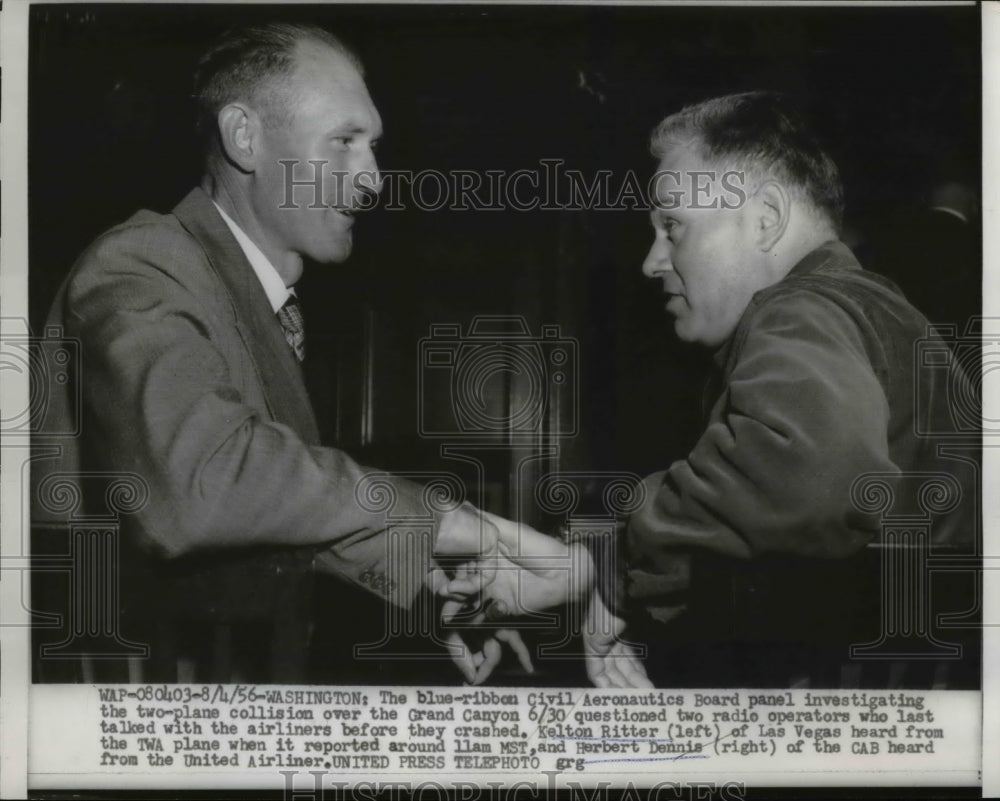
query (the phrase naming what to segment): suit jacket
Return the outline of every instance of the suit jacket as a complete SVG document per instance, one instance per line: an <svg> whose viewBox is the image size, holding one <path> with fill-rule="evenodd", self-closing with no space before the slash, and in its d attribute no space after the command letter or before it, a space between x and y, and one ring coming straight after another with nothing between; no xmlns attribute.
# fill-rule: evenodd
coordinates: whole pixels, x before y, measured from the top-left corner
<svg viewBox="0 0 1000 801"><path fill-rule="evenodd" d="M930 545L960 548L972 556L979 530L978 430L962 430L960 413L979 421L977 395L943 341L889 280L862 269L845 245L830 241L806 256L784 280L754 295L730 340L716 354L719 373L705 431L687 458L646 479L646 504L630 521L618 602L629 601L672 629L642 636L670 641L680 651L662 657L663 666L686 660L692 680L714 686L765 686L787 667L778 684L797 672L788 665L807 659L808 643L830 648L837 665L846 658L846 642L864 643L881 633L867 630L879 622L880 573L869 574L863 548L878 536L885 522L903 520L914 532L927 525ZM694 644L753 642L759 647L761 679L751 679L749 652L694 652ZM689 615L677 616L681 601L688 602Z"/></svg>
<svg viewBox="0 0 1000 801"><path fill-rule="evenodd" d="M957 403L967 401L971 419L979 420L976 395L958 363L931 370L916 359L924 349L947 356L948 347L890 281L862 269L845 245L830 241L806 256L782 281L754 295L733 335L716 355L721 377L705 432L688 456L648 482L652 502L631 522L630 552L647 556L653 561L680 548L695 547L741 558L778 553L833 559L856 553L879 532L882 514L932 515L922 498L909 498L900 479L941 474L953 480L956 503L946 510L934 509L933 541L937 544L968 545L974 540L977 497L974 472L966 459L941 454L941 446L963 447L970 457L977 452L978 432L955 430ZM854 485L861 475L880 474L894 488L895 506L887 510L870 510Z"/></svg>
<svg viewBox="0 0 1000 801"><path fill-rule="evenodd" d="M440 516L424 506L421 486L380 474L376 479L340 450L321 446L302 374L256 275L206 193L197 187L167 216L143 211L99 237L82 255L58 292L48 322L79 343L79 380L51 386L38 442L60 446L56 459L37 449L33 472L34 522L64 521L68 510L44 496L43 480L54 470L80 477L83 486L97 473L132 473L145 484L149 499L121 519L126 542L150 554L176 558L164 569L208 576L201 582L223 602L233 586L216 580L227 564L264 574L312 566L334 573L398 605L408 606L420 590ZM420 553L394 542L390 559L386 515L416 523L423 539ZM103 506L104 498L91 487L83 502Z"/></svg>

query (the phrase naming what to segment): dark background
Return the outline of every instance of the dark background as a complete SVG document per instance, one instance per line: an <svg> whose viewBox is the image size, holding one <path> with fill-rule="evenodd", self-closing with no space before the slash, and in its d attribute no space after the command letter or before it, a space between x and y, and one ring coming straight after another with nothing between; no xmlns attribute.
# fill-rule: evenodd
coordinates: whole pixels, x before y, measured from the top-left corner
<svg viewBox="0 0 1000 801"><path fill-rule="evenodd" d="M959 324L979 310L980 262L962 272L949 264L916 266L882 241L890 230L919 245L921 230L900 225L925 202L930 185L947 177L980 186L980 37L978 8L739 8L492 6L80 6L31 8L29 181L30 313L33 330L40 331L55 289L82 249L101 231L143 207L166 212L199 180L199 165L189 94L194 61L207 42L230 24L258 19L299 19L327 26L359 50L386 130L378 161L383 169L537 169L541 159L557 158L588 176L602 170L648 176L656 166L646 150L649 131L665 115L708 96L759 88L791 91L811 115L845 176L848 236L868 261L894 277L932 320ZM657 283L646 281L639 270L652 236L644 211L429 212L409 207L406 211L376 210L358 221L354 255L346 265L311 266L301 284L310 346L307 370L323 434L365 463L396 470L457 466L419 431L418 342L435 322L468 325L476 314L523 314L533 331L553 322L579 345L579 436L482 454L487 475L479 503L542 525L554 522L517 499L516 459L557 443L561 451L549 464L564 470L623 470L644 474L683 456L700 430L702 387L709 361L704 353L675 342Z"/></svg>
<svg viewBox="0 0 1000 801"><path fill-rule="evenodd" d="M869 242L891 214L917 203L942 170L978 184L980 171L979 16L976 8L667 8L346 6L282 8L280 16L324 23L359 48L386 131L379 158L382 169L532 169L544 158L560 158L588 176L605 169L647 177L655 166L647 151L647 135L657 121L685 103L722 93L762 87L792 91L808 104L845 176L849 230ZM312 343L337 339L340 304L368 303L393 322L387 336L427 336L426 322L467 322L474 313L522 313L534 324L558 322L566 335L580 338L582 428L587 444L568 444L579 467L659 468L685 449L699 418L701 355L675 343L657 284L641 277L640 266L651 237L643 212L424 212L375 212L360 222L350 263L307 270L308 327ZM200 177L187 94L196 56L211 37L233 22L276 16L274 8L193 6L33 8L30 109L30 319L38 331L56 286L80 252L99 232L143 207L167 212ZM382 418L376 402L376 441L414 437L412 394L395 390ZM931 277L901 269L897 279L911 296ZM402 353L416 353L413 339L397 343ZM416 359L403 358L400 369L413 372ZM341 426L346 445L355 434Z"/></svg>
<svg viewBox="0 0 1000 801"><path fill-rule="evenodd" d="M647 153L647 135L657 121L683 104L717 94L756 88L791 90L808 104L845 176L849 228L854 237L871 241L889 216L920 201L942 169L978 184L980 171L979 11L974 8L655 8L358 6L273 8L224 6L40 6L32 9L30 113L30 305L33 328L39 330L57 284L91 238L141 207L167 212L199 178L199 165L188 100L192 68L205 42L231 23L257 18L296 18L325 24L359 48L386 131L379 158L382 169L532 169L544 158L560 158L588 176L605 169L647 177L656 166ZM350 263L308 270L304 289L313 354L322 341L337 339L340 305L370 304L388 321L386 349L401 352L401 368L415 379L415 337L428 335L427 322L468 322L471 313L523 313L532 324L558 322L566 335L580 339L582 443L568 443L576 465L644 471L663 466L685 450L699 418L702 355L674 342L657 284L643 278L639 269L652 236L643 212L425 212L376 212L360 221ZM412 439L415 393L395 388L375 410L377 441ZM896 279L911 296L928 277L901 268ZM361 438L341 424L344 445Z"/></svg>

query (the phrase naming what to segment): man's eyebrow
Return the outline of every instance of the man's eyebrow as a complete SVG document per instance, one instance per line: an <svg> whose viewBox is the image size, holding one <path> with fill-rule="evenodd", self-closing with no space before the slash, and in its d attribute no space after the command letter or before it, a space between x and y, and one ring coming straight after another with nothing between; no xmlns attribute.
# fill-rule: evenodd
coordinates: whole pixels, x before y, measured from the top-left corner
<svg viewBox="0 0 1000 801"><path fill-rule="evenodd" d="M679 199L675 197L671 197L664 201L657 197L652 197L650 203L651 213L665 216L669 216L680 207Z"/></svg>
<svg viewBox="0 0 1000 801"><path fill-rule="evenodd" d="M328 135L365 134L372 132L371 128L359 122L349 122L339 125L328 131ZM372 138L377 138L381 136L382 132L379 128Z"/></svg>

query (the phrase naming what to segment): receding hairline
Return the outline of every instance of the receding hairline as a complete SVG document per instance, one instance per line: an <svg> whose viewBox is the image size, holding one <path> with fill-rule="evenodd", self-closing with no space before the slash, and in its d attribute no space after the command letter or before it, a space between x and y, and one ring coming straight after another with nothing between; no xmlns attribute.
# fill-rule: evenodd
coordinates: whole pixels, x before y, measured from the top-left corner
<svg viewBox="0 0 1000 801"><path fill-rule="evenodd" d="M649 151L663 166L665 159L681 148L696 155L707 169L718 171L735 171L742 174L746 189L751 191L769 181L776 181L812 212L838 230L842 223L843 205L843 189L838 168L798 108L782 92L754 91L711 98L685 107L661 120L653 129L649 138ZM722 126L735 128L736 136L729 135Z"/></svg>
<svg viewBox="0 0 1000 801"><path fill-rule="evenodd" d="M271 126L281 126L293 117L299 100L306 92L308 85L305 81L311 66L317 65L326 57L333 56L336 61L336 70L338 77L356 75L360 81L364 81L364 71L361 62L352 51L332 36L328 39L311 31L305 31L288 51L290 68L287 72L269 75L257 85L252 94L252 99L259 108L263 118Z"/></svg>
<svg viewBox="0 0 1000 801"><path fill-rule="evenodd" d="M753 164L746 163L753 159L742 158L736 153L713 154L704 134L688 120L681 120L668 128L664 128L665 123L672 118L667 118L664 122L657 126L651 135L649 148L651 155L661 163L670 156L680 151L686 151L696 155L706 169L721 170L735 169L749 173L755 172ZM765 178L761 175L756 175L761 179Z"/></svg>
<svg viewBox="0 0 1000 801"><path fill-rule="evenodd" d="M214 129L213 119L226 104L245 103L259 111L271 124L293 114L297 89L296 80L302 69L312 59L324 55L335 60L335 70L364 76L364 69L359 58L352 48L327 29L316 25L275 21L258 25L238 26L224 32L199 60L195 93L199 107L199 129L209 137Z"/></svg>
<svg viewBox="0 0 1000 801"><path fill-rule="evenodd" d="M687 167L687 171L691 173L706 171L714 173L717 181L720 175L739 174L743 190L750 191L769 180L774 180L784 185L788 184L781 175L771 172L763 172L737 155L712 155L702 136L695 130L689 128L672 135L659 138L650 148L651 153L658 163L658 170L674 171L677 167L669 162L682 154L691 154L699 161L696 165ZM788 190L798 194L798 187L786 186Z"/></svg>

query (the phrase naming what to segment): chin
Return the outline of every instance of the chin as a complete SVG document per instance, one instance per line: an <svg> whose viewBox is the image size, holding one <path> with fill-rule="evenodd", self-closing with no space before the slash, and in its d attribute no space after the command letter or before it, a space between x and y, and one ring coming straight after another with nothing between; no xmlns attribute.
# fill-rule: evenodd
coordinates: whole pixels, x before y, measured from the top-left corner
<svg viewBox="0 0 1000 801"><path fill-rule="evenodd" d="M677 320L674 325L675 333L678 339L687 343L693 343L697 341L697 337L686 327L683 321Z"/></svg>
<svg viewBox="0 0 1000 801"><path fill-rule="evenodd" d="M317 248L315 253L312 255L312 259L318 263L325 264L337 264L345 262L350 257L352 250L352 246L349 242L322 249Z"/></svg>
<svg viewBox="0 0 1000 801"><path fill-rule="evenodd" d="M717 342L715 338L708 335L703 332L693 332L690 330L686 330L679 326L675 326L675 331L679 340L687 344L697 345L710 348L714 348L722 342Z"/></svg>

